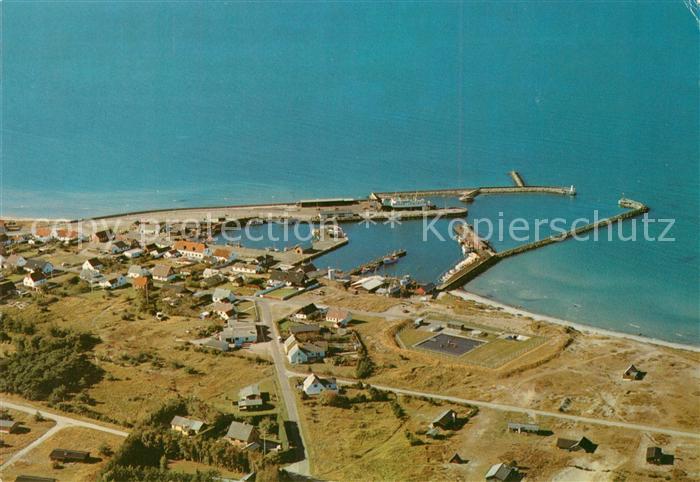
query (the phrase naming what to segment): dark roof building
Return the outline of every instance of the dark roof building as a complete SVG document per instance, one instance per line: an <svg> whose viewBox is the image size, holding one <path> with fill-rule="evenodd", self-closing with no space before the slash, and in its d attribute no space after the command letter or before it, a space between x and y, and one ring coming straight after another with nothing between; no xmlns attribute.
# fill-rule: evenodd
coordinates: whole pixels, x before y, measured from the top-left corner
<svg viewBox="0 0 700 482"><path fill-rule="evenodd" d="M516 477L518 472L517 468L508 465L503 463L499 463L492 466L489 470L485 476L485 480L490 481L495 481L504 482L514 480Z"/></svg>
<svg viewBox="0 0 700 482"><path fill-rule="evenodd" d="M275 269L270 272L270 280L274 282L275 281L282 282L289 285L303 287L307 285L309 281L307 275L302 271L298 270L294 270L286 271Z"/></svg>
<svg viewBox="0 0 700 482"><path fill-rule="evenodd" d="M57 479L46 477L27 475L20 475L15 478L15 482L57 482Z"/></svg>
<svg viewBox="0 0 700 482"><path fill-rule="evenodd" d="M583 450L588 453L594 453L597 447L598 446L585 437L582 437L579 441L567 439L558 438L556 444L558 448L570 451L576 451Z"/></svg>
<svg viewBox="0 0 700 482"><path fill-rule="evenodd" d="M630 365L627 369L623 374L623 379L630 380L639 380L643 378L644 373L638 369L633 365Z"/></svg>
<svg viewBox="0 0 700 482"><path fill-rule="evenodd" d="M457 415L455 411L451 409L449 409L437 416L431 423L430 427L439 427L444 429L448 429L452 427L456 424L457 419Z"/></svg>
<svg viewBox="0 0 700 482"><path fill-rule="evenodd" d="M646 451L646 459L647 463L659 465L659 464L663 463L664 455L661 448L657 447L648 447Z"/></svg>
<svg viewBox="0 0 700 482"><path fill-rule="evenodd" d="M52 460L63 462L83 462L87 461L90 457L90 453L85 451L81 451L64 449L56 448L50 453L49 458Z"/></svg>

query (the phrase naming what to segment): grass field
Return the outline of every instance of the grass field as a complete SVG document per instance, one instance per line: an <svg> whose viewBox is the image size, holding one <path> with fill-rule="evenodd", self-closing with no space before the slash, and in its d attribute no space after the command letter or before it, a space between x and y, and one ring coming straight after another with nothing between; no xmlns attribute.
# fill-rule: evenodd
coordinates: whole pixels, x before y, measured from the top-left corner
<svg viewBox="0 0 700 482"><path fill-rule="evenodd" d="M436 404L410 397L399 397L398 402L406 414L406 418L398 418L393 412L389 402L354 403L351 408L336 408L324 406L314 399L301 402L301 411L308 434L310 458L314 475L325 480L386 480L390 481L407 480L452 480L443 464L450 454L449 440L456 434L467 429L468 425L454 432L446 432L447 437L441 440L430 439L423 434L433 418L449 408L456 410L460 417L466 417L472 410L468 407L452 404ZM421 445L411 445L407 433L419 441ZM360 390L348 389L347 394L351 397L359 394Z"/></svg>
<svg viewBox="0 0 700 482"><path fill-rule="evenodd" d="M43 443L27 454L25 458L15 463L2 473L3 480L13 480L17 476L21 474L55 478L61 481L84 481L95 480L97 475L108 459L97 451L102 444L106 444L114 450L122 443L123 439L117 436L98 431L75 427L68 427L59 431ZM74 463L61 464L61 468L53 468L52 463L49 458L49 453L55 448L61 448L85 451L90 451L92 460L88 463Z"/></svg>
<svg viewBox="0 0 700 482"><path fill-rule="evenodd" d="M225 355L196 350L185 341L195 338L197 331L209 327L213 321L172 315L167 321L157 321L154 317L137 313L133 302L134 294L130 287L107 294L100 290L79 295L63 297L43 308L32 303L23 310L6 306L2 309L12 315L35 320L39 325L67 327L80 331L90 331L100 336L103 342L95 347L96 362L107 373L101 381L87 392L96 401L90 409L121 423L133 423L150 410L158 406L162 398L178 393L197 396L205 401L216 401L228 396L236 396L240 388L270 376L274 371L269 363L243 351ZM124 320L123 315L129 313L134 316L132 320ZM235 409L229 403L228 411Z"/></svg>
<svg viewBox="0 0 700 482"><path fill-rule="evenodd" d="M502 332L482 324L469 321L456 317L448 317L430 311L421 315L427 322L448 322L465 327L458 335L476 339L485 343L460 356L449 355L425 349L418 344L436 335L424 329L416 329L410 326L400 331L397 336L407 349L419 350L439 358L445 358L461 363L495 369L500 367L526 353L536 348L545 342L546 338L539 336L530 336L527 340L517 341L500 338ZM469 330L478 330L482 332L477 336L471 335Z"/></svg>
<svg viewBox="0 0 700 482"><path fill-rule="evenodd" d="M53 420L34 421L34 416L23 412L8 409L7 412L12 419L20 423L20 427L15 433L9 434L0 434L0 461L0 465L11 456L41 436L56 424Z"/></svg>
<svg viewBox="0 0 700 482"><path fill-rule="evenodd" d="M275 290L264 295L269 298L280 300L285 300L299 294L299 292L297 289L290 287L284 287Z"/></svg>
<svg viewBox="0 0 700 482"><path fill-rule="evenodd" d="M220 477L229 478L236 480L240 479L244 474L213 467L201 463L190 461L182 460L168 461L168 467L171 472L175 472L189 474L195 474L198 472L204 472L214 470L219 473Z"/></svg>

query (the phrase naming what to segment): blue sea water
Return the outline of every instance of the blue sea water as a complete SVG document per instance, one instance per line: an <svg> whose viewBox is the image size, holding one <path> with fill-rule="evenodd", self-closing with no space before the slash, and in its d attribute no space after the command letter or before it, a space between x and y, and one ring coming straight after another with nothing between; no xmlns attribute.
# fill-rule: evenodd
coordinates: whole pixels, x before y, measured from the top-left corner
<svg viewBox="0 0 700 482"><path fill-rule="evenodd" d="M75 217L151 208L288 200L316 196L363 196L374 190L508 184L507 170L518 169L531 184L575 184L580 194L574 199L548 196L483 197L470 206L470 217L592 216L594 208L609 215L622 194L647 202L657 218L675 218L672 243L628 242L568 242L510 259L468 285L467 289L533 310L597 326L694 344L700 343L700 265L698 23L682 0L657 2L273 2L2 2L2 159L0 215ZM351 244L322 261L347 267L400 246L410 252L393 270L413 272L420 280L436 277L460 257L455 244L415 241L421 227L406 222L399 230L350 228Z"/></svg>

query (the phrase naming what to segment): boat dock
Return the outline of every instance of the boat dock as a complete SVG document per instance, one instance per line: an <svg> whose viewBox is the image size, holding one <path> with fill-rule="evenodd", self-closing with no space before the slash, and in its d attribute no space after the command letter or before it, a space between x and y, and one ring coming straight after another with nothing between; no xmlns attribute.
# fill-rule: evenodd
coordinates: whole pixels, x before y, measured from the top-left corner
<svg viewBox="0 0 700 482"><path fill-rule="evenodd" d="M379 268L387 264L383 261L388 258L400 258L406 256L407 253L405 249L400 249L392 252L384 256L375 259L367 263L361 265L349 271L349 275L359 275L361 274L375 271Z"/></svg>

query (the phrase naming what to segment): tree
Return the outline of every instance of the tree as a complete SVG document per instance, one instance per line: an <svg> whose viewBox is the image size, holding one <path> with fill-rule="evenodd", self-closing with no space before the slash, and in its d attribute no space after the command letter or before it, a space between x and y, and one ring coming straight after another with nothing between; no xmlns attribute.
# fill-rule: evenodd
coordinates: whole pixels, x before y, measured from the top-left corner
<svg viewBox="0 0 700 482"><path fill-rule="evenodd" d="M104 442L99 446L98 451L103 456L107 457L111 456L113 454L113 450L112 449L107 443Z"/></svg>

